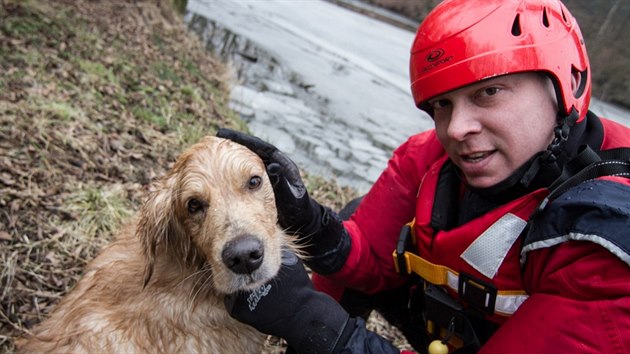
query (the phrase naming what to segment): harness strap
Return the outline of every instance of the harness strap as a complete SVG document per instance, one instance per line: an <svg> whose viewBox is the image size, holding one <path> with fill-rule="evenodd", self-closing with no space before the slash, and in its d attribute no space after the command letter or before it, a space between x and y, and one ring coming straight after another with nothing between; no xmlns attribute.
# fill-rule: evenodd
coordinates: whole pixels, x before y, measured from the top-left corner
<svg viewBox="0 0 630 354"><path fill-rule="evenodd" d="M405 264L406 274L411 274L411 272L415 273L428 282L440 286L449 285L449 277L451 280L450 284L457 284L457 273L449 268L445 266L438 265L430 262L423 258L409 251L405 251L402 255ZM401 257L395 252L393 255L396 261ZM396 269L400 274L401 272L398 261L396 264ZM456 290L457 286L450 286Z"/></svg>
<svg viewBox="0 0 630 354"><path fill-rule="evenodd" d="M468 293L472 294L481 293L481 302L487 304L494 302L494 306L485 306L490 310L499 315L508 316L512 315L518 308L528 297L527 293L523 290L514 290L504 291L493 289L479 281L476 280L465 274L461 274L445 266L435 264L419 256L409 249L413 247L414 242L413 231L415 220L405 225L399 243L399 246L404 243L407 247L398 247L393 253L394 264L397 272L403 275L414 273L418 275L427 282L439 286L446 286L456 292L460 293L460 297L465 298Z"/></svg>

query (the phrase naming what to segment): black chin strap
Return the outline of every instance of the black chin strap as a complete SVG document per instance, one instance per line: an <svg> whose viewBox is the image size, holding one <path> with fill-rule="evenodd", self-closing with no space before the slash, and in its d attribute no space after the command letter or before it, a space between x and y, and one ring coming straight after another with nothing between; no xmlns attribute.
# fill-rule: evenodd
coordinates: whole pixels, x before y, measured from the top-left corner
<svg viewBox="0 0 630 354"><path fill-rule="evenodd" d="M549 188L550 193L538 207L537 213L543 210L549 202L553 200L571 188L576 186L584 182L605 176L620 176L630 178L630 148L621 148L606 150L598 152L593 151L588 145L580 146L578 155L568 163L563 170L562 174Z"/></svg>
<svg viewBox="0 0 630 354"><path fill-rule="evenodd" d="M527 188L543 167L552 171L550 175L558 175L561 171L557 161L562 152L563 146L568 139L572 128L578 120L579 116L578 112L573 108L570 114L566 116L561 116L559 115L557 124L554 130L554 138L545 151L538 155L531 164L529 168L524 174L519 182L522 186Z"/></svg>

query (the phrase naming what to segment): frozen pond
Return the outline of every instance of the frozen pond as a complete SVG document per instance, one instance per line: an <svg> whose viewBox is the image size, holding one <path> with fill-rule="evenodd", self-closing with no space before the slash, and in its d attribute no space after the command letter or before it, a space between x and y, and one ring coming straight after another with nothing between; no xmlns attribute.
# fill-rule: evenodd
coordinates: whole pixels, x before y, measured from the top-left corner
<svg viewBox="0 0 630 354"><path fill-rule="evenodd" d="M309 172L335 178L341 185L350 185L365 192L386 165L393 149L415 133L433 127L430 118L414 107L409 88L408 75L409 52L414 33L384 23L320 0L289 1L285 0L189 0L186 18L189 28L201 36L208 49L230 62L236 75L231 97L231 107L241 114L254 134L278 146ZM594 111L612 118L630 117L628 112L596 101L593 106Z"/></svg>

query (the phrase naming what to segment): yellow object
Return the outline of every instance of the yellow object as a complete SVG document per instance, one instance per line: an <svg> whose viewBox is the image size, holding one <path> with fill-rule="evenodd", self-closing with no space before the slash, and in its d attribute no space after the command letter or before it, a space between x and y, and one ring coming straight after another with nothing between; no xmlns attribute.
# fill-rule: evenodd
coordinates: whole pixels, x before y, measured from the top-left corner
<svg viewBox="0 0 630 354"><path fill-rule="evenodd" d="M458 273L444 266L434 264L415 254L407 251L403 255L408 274L412 272L418 274L425 280L435 285L448 285L448 273L450 272L454 277L458 277ZM394 250L393 255L395 263L396 269L399 272L397 260L398 255L396 250Z"/></svg>
<svg viewBox="0 0 630 354"><path fill-rule="evenodd" d="M411 252L406 251L402 254L399 255L396 248L393 252L394 264L397 272L401 273L409 274L412 272L417 274L426 281L435 285L448 285L449 273L456 279L459 274L447 267L432 263L417 255ZM409 227L411 235L412 245L416 244L415 230L414 232L415 218L412 221L405 225ZM398 262L398 257L403 257L406 270L399 269Z"/></svg>
<svg viewBox="0 0 630 354"><path fill-rule="evenodd" d="M433 263L410 251L405 251L399 254L396 248L392 254L395 268L397 272L403 275L414 273L418 275L427 282L439 286L446 286L455 292L459 292L459 273L445 266ZM511 316L521 304L528 296L524 290L498 290L496 294L496 301L494 310L495 314L506 316ZM406 225L411 229L411 238L415 246L415 240L414 229L415 219ZM469 281L467 282L474 286L476 283ZM482 284L476 287L483 289ZM401 266L406 269L400 269L399 262Z"/></svg>
<svg viewBox="0 0 630 354"><path fill-rule="evenodd" d="M448 346L443 343L439 340L435 340L430 343L430 344L428 348L428 353L431 354L448 354L449 352Z"/></svg>

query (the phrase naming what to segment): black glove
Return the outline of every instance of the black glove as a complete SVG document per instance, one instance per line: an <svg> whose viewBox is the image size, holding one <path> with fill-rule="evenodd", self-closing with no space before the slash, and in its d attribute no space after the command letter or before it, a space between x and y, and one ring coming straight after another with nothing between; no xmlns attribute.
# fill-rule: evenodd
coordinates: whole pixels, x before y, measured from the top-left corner
<svg viewBox="0 0 630 354"><path fill-rule="evenodd" d="M277 276L268 283L251 292L240 292L225 297L225 306L230 315L237 320L252 326L263 333L284 338L289 346L301 354L306 353L332 353L345 346L355 327L354 320L350 318L347 312L331 297L314 289L303 265L299 258L289 251L283 251L282 258L282 265Z"/></svg>
<svg viewBox="0 0 630 354"><path fill-rule="evenodd" d="M309 196L296 164L285 154L272 145L256 137L232 130L221 128L217 133L218 137L228 139L245 146L260 156L266 166L268 175L273 186L278 214L279 223L285 230L298 236L297 242L310 257L306 262L316 272L322 274L330 274L339 270L344 264L350 249L350 239L338 215L329 208L323 206Z"/></svg>

